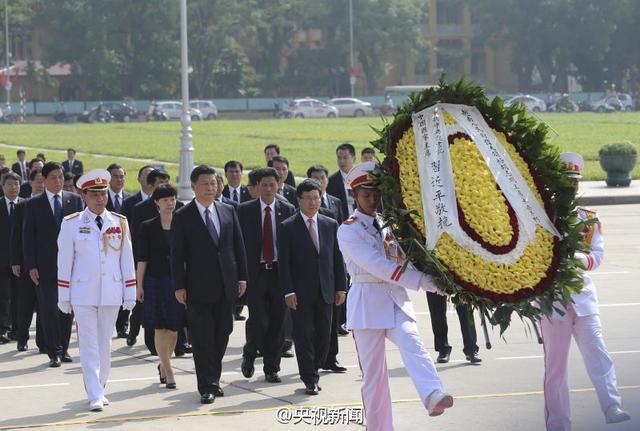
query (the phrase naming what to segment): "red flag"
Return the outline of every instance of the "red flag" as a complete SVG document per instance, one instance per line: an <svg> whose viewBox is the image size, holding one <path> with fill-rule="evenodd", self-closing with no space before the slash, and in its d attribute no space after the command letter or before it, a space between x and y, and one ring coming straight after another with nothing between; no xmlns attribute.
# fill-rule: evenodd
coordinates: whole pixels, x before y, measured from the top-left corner
<svg viewBox="0 0 640 431"><path fill-rule="evenodd" d="M16 67L14 76L12 80L14 84L16 84L18 83L20 78L19 73L18 67L17 69Z"/></svg>

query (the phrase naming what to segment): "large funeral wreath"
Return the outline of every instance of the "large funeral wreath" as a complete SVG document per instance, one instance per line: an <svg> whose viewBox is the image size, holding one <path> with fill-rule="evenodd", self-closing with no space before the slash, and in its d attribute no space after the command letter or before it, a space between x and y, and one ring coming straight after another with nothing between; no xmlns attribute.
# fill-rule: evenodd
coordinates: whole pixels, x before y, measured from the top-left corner
<svg viewBox="0 0 640 431"><path fill-rule="evenodd" d="M439 85L411 95L409 101L399 108L392 122L387 124L373 143L386 157L374 174L378 178L383 200L385 217L395 233L410 262L419 269L433 276L441 290L450 295L454 304L467 303L483 312L493 325L500 325L501 334L509 325L514 312L522 318L537 320L554 312L554 302L570 303L571 295L582 288L581 263L573 257L576 251L585 250L582 233L585 226L578 220L575 208L575 193L571 184L562 172L558 149L547 142L547 127L528 114L523 105L505 106L500 97L489 101L481 88L462 79L454 84L447 83L443 76ZM490 261L460 245L445 232L432 250L428 251L425 246L425 227L412 115L439 103L476 107L510 157L561 236L555 236L538 225L533 239L516 262L508 264ZM458 219L463 231L485 250L496 255L512 250L518 241L518 222L511 206L505 197L475 144L467 134L458 132L447 136L458 210ZM445 124L456 121L445 114Z"/></svg>

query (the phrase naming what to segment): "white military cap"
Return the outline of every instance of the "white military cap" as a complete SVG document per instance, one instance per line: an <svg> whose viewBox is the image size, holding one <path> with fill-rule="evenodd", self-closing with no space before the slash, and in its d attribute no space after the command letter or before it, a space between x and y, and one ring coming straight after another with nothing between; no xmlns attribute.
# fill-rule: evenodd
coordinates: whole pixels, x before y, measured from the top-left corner
<svg viewBox="0 0 640 431"><path fill-rule="evenodd" d="M111 179L111 176L108 170L102 169L93 169L80 177L77 184L79 189L83 190L89 190L98 191L105 190L109 187L109 183Z"/></svg>
<svg viewBox="0 0 640 431"><path fill-rule="evenodd" d="M352 189L356 189L358 187L371 188L375 188L375 179L370 173L376 168L376 163L372 162L364 162L352 168L352 169L348 174L346 178L346 182L348 186Z"/></svg>
<svg viewBox="0 0 640 431"><path fill-rule="evenodd" d="M561 168L566 175L570 178L580 179L582 177L581 173L584 168L584 161L583 157L579 154L574 152L565 152L560 154L560 158L562 162Z"/></svg>

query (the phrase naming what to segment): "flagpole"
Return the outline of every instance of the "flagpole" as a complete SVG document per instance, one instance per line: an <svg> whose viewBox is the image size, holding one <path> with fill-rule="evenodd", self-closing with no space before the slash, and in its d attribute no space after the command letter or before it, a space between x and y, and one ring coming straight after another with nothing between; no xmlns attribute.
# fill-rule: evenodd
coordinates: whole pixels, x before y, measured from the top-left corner
<svg viewBox="0 0 640 431"><path fill-rule="evenodd" d="M191 188L190 175L193 168L193 155L194 151L192 139L192 135L191 120L189 110L188 52L187 35L187 0L180 0L180 35L181 57L181 79L182 105L182 121L179 172L178 185L178 198L182 201L187 201L193 198L193 192Z"/></svg>
<svg viewBox="0 0 640 431"><path fill-rule="evenodd" d="M7 95L7 103L6 101L7 106L10 106L10 94L11 88L9 72L10 61L9 42L9 21L8 17L9 15L8 4L8 0L5 0L5 38L6 52L5 50L6 56L6 68L5 73L7 77L6 91Z"/></svg>

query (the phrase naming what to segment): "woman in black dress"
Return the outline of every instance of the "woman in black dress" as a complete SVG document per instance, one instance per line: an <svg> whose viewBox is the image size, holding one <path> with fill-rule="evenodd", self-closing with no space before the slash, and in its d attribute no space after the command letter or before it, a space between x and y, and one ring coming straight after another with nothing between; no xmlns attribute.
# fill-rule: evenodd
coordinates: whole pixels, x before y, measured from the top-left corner
<svg viewBox="0 0 640 431"><path fill-rule="evenodd" d="M169 257L171 238L171 223L176 203L177 192L175 188L167 183L157 187L150 198L155 202L159 211L159 216L142 223L139 233L137 252L137 300L144 303L144 319L146 325L155 330L154 340L160 361L158 368L161 383L166 383L166 387L170 389L176 389L175 379L170 363L170 359L176 345L178 330L185 326L185 308L176 299L171 280Z"/></svg>

